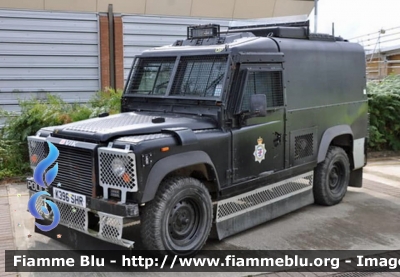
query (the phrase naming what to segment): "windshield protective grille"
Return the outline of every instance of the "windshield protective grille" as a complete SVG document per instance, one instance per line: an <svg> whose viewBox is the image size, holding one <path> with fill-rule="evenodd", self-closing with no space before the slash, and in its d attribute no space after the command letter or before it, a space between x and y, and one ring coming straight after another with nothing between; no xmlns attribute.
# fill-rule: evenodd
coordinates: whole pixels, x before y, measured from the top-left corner
<svg viewBox="0 0 400 277"><path fill-rule="evenodd" d="M172 86L170 95L177 96L196 97L214 97L219 98L222 93L222 87L227 65L227 55L215 55L211 56L182 57L179 64L176 77Z"/></svg>
<svg viewBox="0 0 400 277"><path fill-rule="evenodd" d="M175 56L170 58L163 58L141 59L136 66L134 70L133 79L130 85L130 93L138 94L151 95L165 95L171 75L172 70L174 66L176 60Z"/></svg>

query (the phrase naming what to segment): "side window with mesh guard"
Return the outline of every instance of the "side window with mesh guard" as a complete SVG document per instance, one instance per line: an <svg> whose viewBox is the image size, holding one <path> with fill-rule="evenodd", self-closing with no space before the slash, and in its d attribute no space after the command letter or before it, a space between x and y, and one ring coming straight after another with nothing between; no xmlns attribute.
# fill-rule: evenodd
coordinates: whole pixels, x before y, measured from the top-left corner
<svg viewBox="0 0 400 277"><path fill-rule="evenodd" d="M248 74L247 82L244 88L243 94L243 98L240 111L250 110L250 98L252 94L265 94L267 101L267 108L280 107L284 105L283 94L282 75L282 71L249 71Z"/></svg>

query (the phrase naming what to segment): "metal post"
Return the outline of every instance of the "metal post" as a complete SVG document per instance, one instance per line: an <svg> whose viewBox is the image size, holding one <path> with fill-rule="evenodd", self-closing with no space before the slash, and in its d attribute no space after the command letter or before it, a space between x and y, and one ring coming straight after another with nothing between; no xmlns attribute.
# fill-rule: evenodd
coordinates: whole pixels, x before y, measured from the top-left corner
<svg viewBox="0 0 400 277"><path fill-rule="evenodd" d="M109 32L109 47L110 67L110 85L112 89L116 89L115 78L115 62L114 43L114 22L113 5L109 3L108 10Z"/></svg>
<svg viewBox="0 0 400 277"><path fill-rule="evenodd" d="M314 33L317 33L318 23L318 0L314 0L314 4L315 2L314 6L315 16L314 29Z"/></svg>

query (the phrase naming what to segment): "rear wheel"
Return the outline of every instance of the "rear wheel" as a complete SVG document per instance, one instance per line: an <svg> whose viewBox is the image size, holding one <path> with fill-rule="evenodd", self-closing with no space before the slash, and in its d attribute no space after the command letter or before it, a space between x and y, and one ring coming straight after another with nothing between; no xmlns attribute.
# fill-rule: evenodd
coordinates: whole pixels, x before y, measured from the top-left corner
<svg viewBox="0 0 400 277"><path fill-rule="evenodd" d="M346 193L350 177L350 166L348 157L345 151L341 147L329 147L329 149L325 160L317 166L314 173L315 181L313 190L314 190L315 203L328 206L334 205L341 202Z"/></svg>
<svg viewBox="0 0 400 277"><path fill-rule="evenodd" d="M141 234L144 246L149 250L156 250L161 251L165 250L169 253L184 256L192 256L203 247L209 235L212 223L212 204L210 195L206 187L199 180L192 178L174 177L166 180L162 183L154 199L145 205L141 221Z"/></svg>

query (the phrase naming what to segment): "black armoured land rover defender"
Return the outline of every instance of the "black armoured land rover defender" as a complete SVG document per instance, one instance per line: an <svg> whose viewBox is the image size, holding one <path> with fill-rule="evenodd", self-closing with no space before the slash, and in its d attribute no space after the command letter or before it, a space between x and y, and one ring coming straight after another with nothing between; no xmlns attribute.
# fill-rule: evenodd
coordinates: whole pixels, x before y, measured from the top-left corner
<svg viewBox="0 0 400 277"><path fill-rule="evenodd" d="M252 26L232 28L221 34L218 25L189 26L187 39L177 41L172 45L146 50L135 59L122 98L121 114L96 118L61 126L43 128L34 136L28 137L32 169L45 158L49 150L47 142L53 143L59 150L57 178L48 189L49 199L57 204L61 214L60 228L64 228L63 236L75 241L79 233L133 249L134 240L129 239L129 227L140 222L140 239L146 248L190 255L202 248L210 234L222 239L310 204L335 205L343 199L349 186L361 187L363 167L366 163L366 151L368 127L368 108L366 94L365 54L361 46L330 35L310 34L308 26ZM33 192L39 189L33 179L28 179L28 188ZM43 200L39 199L36 204L40 207Z"/></svg>

